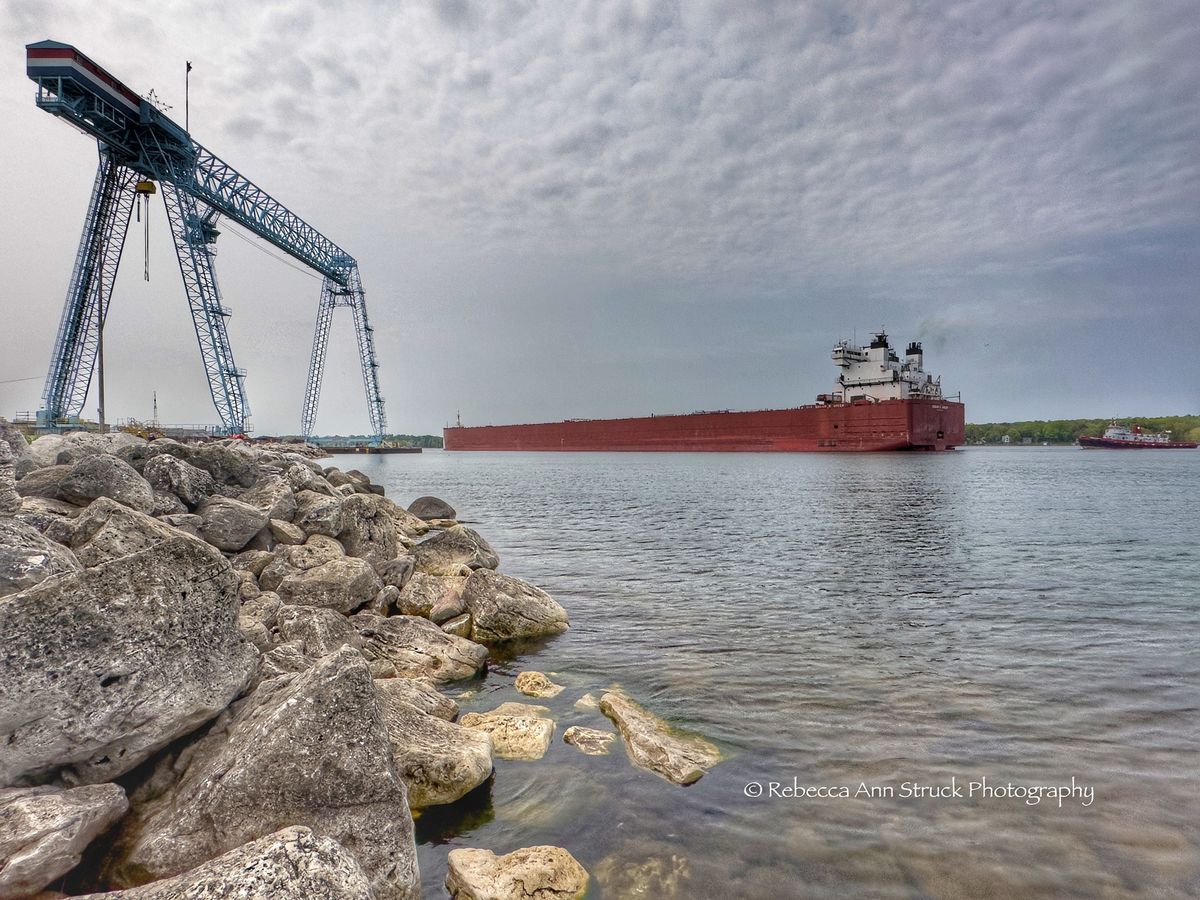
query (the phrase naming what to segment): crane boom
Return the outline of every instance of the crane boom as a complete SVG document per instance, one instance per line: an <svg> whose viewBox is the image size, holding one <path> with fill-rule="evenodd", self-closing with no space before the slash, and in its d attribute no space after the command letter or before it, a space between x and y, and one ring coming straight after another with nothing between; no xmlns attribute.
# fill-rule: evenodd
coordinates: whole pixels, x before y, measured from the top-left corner
<svg viewBox="0 0 1200 900"><path fill-rule="evenodd" d="M136 179L150 179L171 187L163 193L214 404L227 431L244 432L248 410L243 388L244 371L235 366L224 325L230 311L222 305L213 270L213 246L217 233L211 223L218 214L230 219L324 276L324 283L340 289L338 302L330 305L324 287L317 321L329 327L326 306L345 305L353 310L371 422L378 438L387 426L358 264L352 256L204 146L157 108L68 43L45 41L27 45L27 75L37 83L37 107L61 118L98 140L102 161L44 393L45 407L38 416L50 424L79 413L88 393L95 353L90 349L98 341L132 204L124 199ZM302 432L309 437L315 416L326 345L319 328L302 413Z"/></svg>

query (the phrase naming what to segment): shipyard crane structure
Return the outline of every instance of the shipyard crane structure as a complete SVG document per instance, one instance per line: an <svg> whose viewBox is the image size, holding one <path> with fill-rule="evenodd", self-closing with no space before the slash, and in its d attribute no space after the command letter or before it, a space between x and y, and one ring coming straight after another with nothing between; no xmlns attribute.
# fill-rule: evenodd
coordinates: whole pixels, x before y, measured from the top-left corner
<svg viewBox="0 0 1200 900"><path fill-rule="evenodd" d="M319 398L332 313L339 306L352 310L372 431L378 441L387 431L384 401L379 388L377 357L358 266L353 257L199 143L150 100L140 96L71 45L49 40L27 45L27 75L37 84L36 105L97 139L100 160L45 385L39 424L49 426L80 415L87 397L129 221L139 195L152 195L160 185L209 387L224 433L243 434L250 414L244 385L245 371L235 364L225 323L232 311L223 304L213 262L221 215L275 246L324 277L300 426L305 438L312 435Z"/></svg>

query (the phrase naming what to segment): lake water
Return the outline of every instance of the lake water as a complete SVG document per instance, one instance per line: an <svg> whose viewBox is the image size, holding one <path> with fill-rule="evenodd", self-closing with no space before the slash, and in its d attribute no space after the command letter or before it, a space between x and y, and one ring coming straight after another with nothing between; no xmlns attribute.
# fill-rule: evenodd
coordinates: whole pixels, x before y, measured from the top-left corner
<svg viewBox="0 0 1200 900"><path fill-rule="evenodd" d="M420 862L428 896L442 896L446 853L455 846L484 847L500 853L542 842L564 846L592 873L593 897L1173 898L1200 895L1200 451L1084 451L1073 448L973 448L952 453L852 455L427 453L335 461L367 470L400 503L428 493L448 499L500 552L502 570L544 587L568 609L573 628L537 649L495 666L462 704L464 712L522 698L511 686L517 672L529 668L550 672L568 689L548 702L559 725L550 751L541 762L497 762L494 780L457 804L426 811L418 821ZM615 684L670 721L716 741L728 758L695 785L684 789L631 766L619 741L609 757L587 757L560 740L569 724L610 727L599 712L574 708L577 697ZM1005 796L1006 787L1071 784L1078 790L1063 801ZM964 797L910 797L918 785L948 791L951 782ZM860 796L782 796L795 786Z"/></svg>

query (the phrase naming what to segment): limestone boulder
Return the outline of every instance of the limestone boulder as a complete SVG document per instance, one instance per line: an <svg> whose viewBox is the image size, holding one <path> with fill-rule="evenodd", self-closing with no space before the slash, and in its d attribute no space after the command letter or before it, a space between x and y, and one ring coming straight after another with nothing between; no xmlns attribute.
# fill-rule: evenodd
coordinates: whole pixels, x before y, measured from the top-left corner
<svg viewBox="0 0 1200 900"><path fill-rule="evenodd" d="M268 515L248 503L222 496L213 496L204 501L197 511L203 520L202 535L207 542L225 551L236 552L241 550L267 525Z"/></svg>
<svg viewBox="0 0 1200 900"><path fill-rule="evenodd" d="M446 721L454 721L458 714L459 706L454 700L439 692L430 681L418 678L396 677L375 680L377 691L386 695L389 701L406 703L424 713Z"/></svg>
<svg viewBox="0 0 1200 900"><path fill-rule="evenodd" d="M46 434L38 437L28 445L27 454L36 464L39 468L43 468L56 465L59 453L68 445L66 440L62 435L54 434Z"/></svg>
<svg viewBox="0 0 1200 900"><path fill-rule="evenodd" d="M290 544L276 547L274 551L274 559L260 574L260 581L264 589L276 590L284 578L316 567L332 560L344 558L345 554L339 541L324 535L313 535L299 544Z"/></svg>
<svg viewBox="0 0 1200 900"><path fill-rule="evenodd" d="M614 691L603 694L600 701L600 710L616 724L624 741L631 760L636 765L680 785L693 784L721 760L721 754L717 747L701 737L679 731L623 694Z"/></svg>
<svg viewBox="0 0 1200 900"><path fill-rule="evenodd" d="M14 518L0 517L0 597L22 591L56 575L80 570L82 567L69 549L47 538L37 529Z"/></svg>
<svg viewBox="0 0 1200 900"><path fill-rule="evenodd" d="M384 895L377 893L354 855L332 838L318 836L307 827L289 827L231 850L183 874L138 887L101 894L92 894L76 900L377 900ZM414 892L402 896L417 897Z"/></svg>
<svg viewBox="0 0 1200 900"><path fill-rule="evenodd" d="M408 508L408 512L417 517L424 520L452 520L456 518L457 514L454 508L441 499L431 496L423 496L413 501Z"/></svg>
<svg viewBox="0 0 1200 900"><path fill-rule="evenodd" d="M3 417L0 417L0 439L8 443L14 459L20 459L30 456L29 443L21 429Z"/></svg>
<svg viewBox="0 0 1200 900"><path fill-rule="evenodd" d="M0 628L0 726L0 786L55 773L64 783L100 783L130 770L162 746L213 718L241 693L255 672L258 655L237 629L237 577L219 552L185 536L153 547L82 571L58 575L4 600Z"/></svg>
<svg viewBox="0 0 1200 900"><path fill-rule="evenodd" d="M567 630L569 622L565 609L544 591L524 581L486 569L481 569L472 573L464 585L463 598L465 609L471 614L473 624L472 639L482 643L492 643L557 634Z"/></svg>
<svg viewBox="0 0 1200 900"><path fill-rule="evenodd" d="M285 520L277 518L271 518L267 524L276 543L286 545L300 545L304 543L307 537L303 529Z"/></svg>
<svg viewBox="0 0 1200 900"><path fill-rule="evenodd" d="M165 522L131 509L108 498L102 498L92 503L76 519L64 521L62 530L52 529L46 534L53 539L60 539L73 549L78 560L86 567L94 566L180 538L182 533Z"/></svg>
<svg viewBox="0 0 1200 900"><path fill-rule="evenodd" d="M153 490L154 501L149 514L157 518L162 518L169 515L186 514L188 510L187 506L175 495L165 491Z"/></svg>
<svg viewBox="0 0 1200 900"><path fill-rule="evenodd" d="M428 714L386 692L381 692L380 697L396 769L407 785L410 805L417 808L454 802L487 780L492 771L492 747L490 737L485 733L468 729Z"/></svg>
<svg viewBox="0 0 1200 900"><path fill-rule="evenodd" d="M80 507L62 501L36 497L25 497L20 499L20 508L15 515L15 519L33 527L44 535L53 524L74 520L81 512Z"/></svg>
<svg viewBox="0 0 1200 900"><path fill-rule="evenodd" d="M285 603L296 605L317 606L349 614L372 600L382 587L381 581L371 566L364 560L341 556L313 568L283 577L275 589Z"/></svg>
<svg viewBox="0 0 1200 900"><path fill-rule="evenodd" d="M22 499L16 488L15 461L15 455L12 451L8 442L0 439L0 518L13 516L22 508Z"/></svg>
<svg viewBox="0 0 1200 900"><path fill-rule="evenodd" d="M257 508L271 519L289 523L293 520L296 512L296 497L288 481L280 475L273 474L262 477L252 488L241 495L239 499Z"/></svg>
<svg viewBox="0 0 1200 900"><path fill-rule="evenodd" d="M440 575L459 575L464 567L471 570L482 569L495 569L499 563L499 556L480 535L468 527L459 525L438 533L416 545L413 549L416 570L427 574Z"/></svg>
<svg viewBox="0 0 1200 900"><path fill-rule="evenodd" d="M32 896L78 865L86 847L124 815L128 807L124 790L116 784L99 784L66 789L43 787L0 789L0 897L15 898Z"/></svg>
<svg viewBox="0 0 1200 900"><path fill-rule="evenodd" d="M71 471L73 467L69 465L51 465L37 469L27 474L16 482L17 491L23 497L38 497L50 499L63 499L58 491L63 480ZM37 439L34 444L43 439L49 435Z"/></svg>
<svg viewBox="0 0 1200 900"><path fill-rule="evenodd" d="M400 555L375 567L385 585L393 586L402 591L414 572L414 561L411 555Z"/></svg>
<svg viewBox="0 0 1200 900"><path fill-rule="evenodd" d="M363 640L362 651L377 676L384 678L398 676L425 678L439 685L472 677L484 669L488 654L486 648L469 640L446 634L434 624L422 618L402 615L385 618L367 613L352 616L351 621Z"/></svg>
<svg viewBox="0 0 1200 900"><path fill-rule="evenodd" d="M286 470L285 477L292 489L297 495L304 490L327 496L333 496L335 492L333 487L325 477L308 465L296 463L292 465Z"/></svg>
<svg viewBox="0 0 1200 900"><path fill-rule="evenodd" d="M246 488L253 487L259 479L260 469L257 461L256 452L240 441L223 441L186 445L186 458L189 463L209 473L219 485L238 486Z"/></svg>
<svg viewBox="0 0 1200 900"><path fill-rule="evenodd" d="M320 534L337 538L343 527L342 498L323 494L304 489L296 494L296 512L293 522L309 535Z"/></svg>
<svg viewBox="0 0 1200 900"><path fill-rule="evenodd" d="M429 575L422 572L415 572L400 593L397 603L399 611L404 614L429 618L439 624L462 613L465 608L462 595L467 578L463 576L447 576ZM436 608L438 612L438 619L431 615Z"/></svg>
<svg viewBox="0 0 1200 900"><path fill-rule="evenodd" d="M416 900L420 894L413 829L405 785L394 767L385 718L367 665L355 650L344 648L319 660L307 671L266 679L171 764L179 776L162 793L135 807L125 820L104 869L111 882L121 887L174 876L286 826L302 826L345 847L366 875L377 900Z"/></svg>
<svg viewBox="0 0 1200 900"><path fill-rule="evenodd" d="M550 846L535 846L517 850L503 856L496 856L491 850L464 848L452 850L448 857L448 871L445 884L452 900L566 900L579 900L587 891L588 873L566 849Z"/></svg>
<svg viewBox="0 0 1200 900"><path fill-rule="evenodd" d="M142 474L151 487L159 491L167 492L175 496L192 511L217 491L217 484L210 473L170 454L161 453L145 461Z"/></svg>
<svg viewBox="0 0 1200 900"><path fill-rule="evenodd" d="M391 502L371 494L356 494L344 498L342 505L342 528L337 536L343 545L348 556L365 559L377 568L398 556L400 545L394 519L385 507Z"/></svg>
<svg viewBox="0 0 1200 900"><path fill-rule="evenodd" d="M274 631L278 643L291 643L309 658L322 657L344 646L348 646L356 649L361 646L362 641L357 631L346 617L331 609L306 606L283 605L279 606L274 618Z"/></svg>
<svg viewBox="0 0 1200 900"><path fill-rule="evenodd" d="M440 627L445 633L464 638L470 638L472 630L471 614L465 613L440 623Z"/></svg>
<svg viewBox="0 0 1200 900"><path fill-rule="evenodd" d="M506 703L489 712L464 714L459 721L463 727L489 734L492 740L494 755L499 758L513 760L535 760L543 758L551 743L555 728L554 721L543 716L547 708L515 703Z"/></svg>
<svg viewBox="0 0 1200 900"><path fill-rule="evenodd" d="M571 726L564 732L563 737L564 742L575 747L586 755L607 755L615 738L613 733L583 726Z"/></svg>
<svg viewBox="0 0 1200 900"><path fill-rule="evenodd" d="M563 686L553 683L544 673L535 671L520 672L515 680L515 687L520 693L537 698L551 698L556 696L564 690Z"/></svg>
<svg viewBox="0 0 1200 900"><path fill-rule="evenodd" d="M150 484L129 465L116 457L107 455L88 456L76 463L59 484L58 491L62 499L81 505L86 505L97 498L106 497L138 511L148 513L154 508L154 494Z"/></svg>
<svg viewBox="0 0 1200 900"><path fill-rule="evenodd" d="M198 539L203 540L202 535L203 520L200 516L188 513L180 513L162 516L161 521Z"/></svg>

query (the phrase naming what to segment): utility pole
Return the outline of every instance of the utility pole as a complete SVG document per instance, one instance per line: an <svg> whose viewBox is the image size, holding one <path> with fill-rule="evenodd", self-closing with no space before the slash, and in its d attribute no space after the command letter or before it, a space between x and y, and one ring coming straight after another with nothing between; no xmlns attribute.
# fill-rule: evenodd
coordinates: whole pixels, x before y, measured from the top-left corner
<svg viewBox="0 0 1200 900"><path fill-rule="evenodd" d="M98 411L99 429L102 434L107 432L105 420L105 398L104 365L103 332L104 327L103 300L100 305L98 336L97 361L98 369Z"/></svg>

